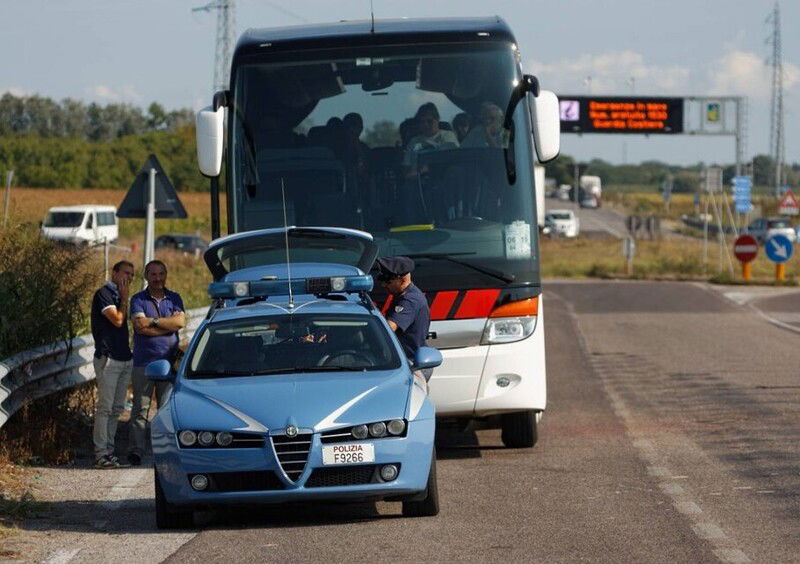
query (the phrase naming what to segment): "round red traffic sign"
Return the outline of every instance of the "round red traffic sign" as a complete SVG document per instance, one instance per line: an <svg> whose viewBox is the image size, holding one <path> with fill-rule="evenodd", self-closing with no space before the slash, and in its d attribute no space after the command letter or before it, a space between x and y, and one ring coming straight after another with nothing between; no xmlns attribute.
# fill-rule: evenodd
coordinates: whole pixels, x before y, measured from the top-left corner
<svg viewBox="0 0 800 564"><path fill-rule="evenodd" d="M754 236L747 234L743 234L737 238L734 244L734 254L739 261L745 263L754 260L758 252L758 242Z"/></svg>

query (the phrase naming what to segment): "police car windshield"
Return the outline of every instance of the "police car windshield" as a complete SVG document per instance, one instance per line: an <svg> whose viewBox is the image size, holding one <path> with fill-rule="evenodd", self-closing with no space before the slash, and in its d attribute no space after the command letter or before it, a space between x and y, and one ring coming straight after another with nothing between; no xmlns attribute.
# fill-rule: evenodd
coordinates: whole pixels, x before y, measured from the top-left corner
<svg viewBox="0 0 800 564"><path fill-rule="evenodd" d="M367 315L349 315L296 314L261 318L249 318L206 325L191 356L187 378L218 378L328 371L332 372L397 369L400 365L400 359L383 325L375 317Z"/></svg>
<svg viewBox="0 0 800 564"><path fill-rule="evenodd" d="M415 280L428 290L449 287L495 287L507 284L539 284L529 107L525 99L514 112L517 182L509 185L504 155L508 142L501 124L514 84L522 77L513 45L489 41L478 44L406 45L272 54L269 59L248 58L235 67L230 158L229 223L236 232L284 226L283 186L288 224L346 227L369 231L380 248L379 255L415 255L457 256L469 251L468 263L484 270L448 266L442 261L426 260L417 265ZM502 280L486 272L505 273Z"/></svg>

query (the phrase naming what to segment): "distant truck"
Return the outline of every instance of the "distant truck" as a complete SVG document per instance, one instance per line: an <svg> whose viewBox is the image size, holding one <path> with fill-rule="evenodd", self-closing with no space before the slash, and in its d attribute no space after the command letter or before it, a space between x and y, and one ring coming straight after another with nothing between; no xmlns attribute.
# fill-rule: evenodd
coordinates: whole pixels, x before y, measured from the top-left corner
<svg viewBox="0 0 800 564"><path fill-rule="evenodd" d="M116 207L109 205L76 205L53 207L49 209L41 226L41 233L43 237L62 243L84 246L90 246L102 244L106 241L110 243L116 243L118 236L118 227L116 213Z"/></svg>
<svg viewBox="0 0 800 564"><path fill-rule="evenodd" d="M590 207L600 207L601 203L602 188L601 179L599 176L589 175L584 175L580 177L579 184L580 188L579 195L581 202L585 199L595 198L596 206L587 206Z"/></svg>

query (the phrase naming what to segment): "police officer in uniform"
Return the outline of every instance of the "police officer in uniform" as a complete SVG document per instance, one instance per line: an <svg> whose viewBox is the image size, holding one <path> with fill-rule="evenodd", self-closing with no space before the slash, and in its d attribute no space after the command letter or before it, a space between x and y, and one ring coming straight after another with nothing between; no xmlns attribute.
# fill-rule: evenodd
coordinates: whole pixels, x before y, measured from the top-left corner
<svg viewBox="0 0 800 564"><path fill-rule="evenodd" d="M411 281L411 273L414 269L415 265L412 259L402 256L382 257L377 259L377 280L393 298L391 305L386 314L388 324L396 334L401 345L407 357L413 360L416 352L419 347L425 346L430 324L430 311L426 298L416 285ZM430 378L432 370L428 368L422 372L426 379Z"/></svg>

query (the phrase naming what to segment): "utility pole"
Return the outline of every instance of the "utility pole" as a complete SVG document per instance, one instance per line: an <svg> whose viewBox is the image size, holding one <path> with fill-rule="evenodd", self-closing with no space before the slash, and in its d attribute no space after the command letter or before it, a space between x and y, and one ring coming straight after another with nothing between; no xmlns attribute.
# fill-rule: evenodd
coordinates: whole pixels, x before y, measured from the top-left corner
<svg viewBox="0 0 800 564"><path fill-rule="evenodd" d="M776 197L780 197L780 190L784 183L783 172L783 164L785 157L784 128L783 83L782 51L780 22L780 12L779 5L776 1L773 11L767 19L772 25L772 33L768 41L773 49L770 59L772 70L772 85L770 123L770 153L775 167L774 178L775 193Z"/></svg>
<svg viewBox="0 0 800 564"><path fill-rule="evenodd" d="M229 72L235 40L235 0L214 0L203 6L192 8L193 12L217 10L217 23L213 88L214 92L229 89Z"/></svg>

